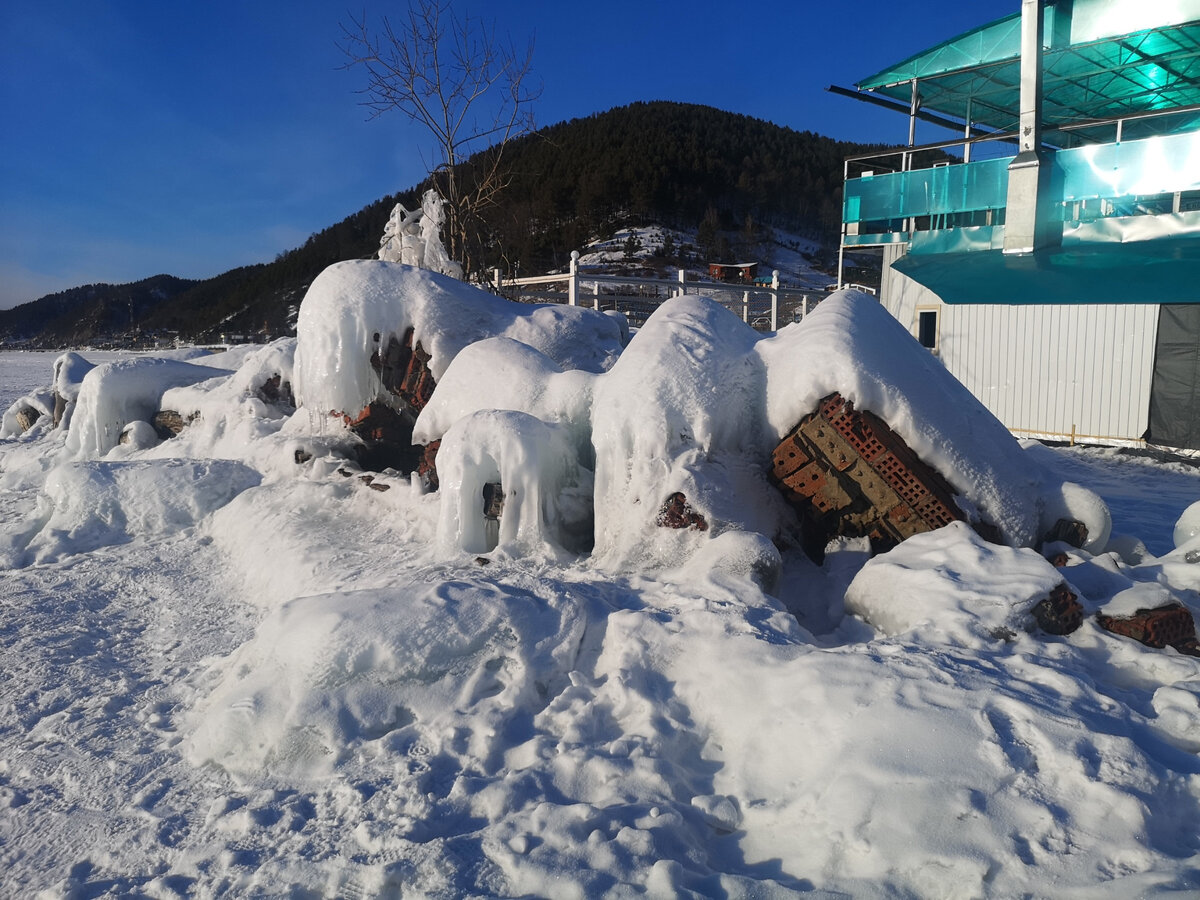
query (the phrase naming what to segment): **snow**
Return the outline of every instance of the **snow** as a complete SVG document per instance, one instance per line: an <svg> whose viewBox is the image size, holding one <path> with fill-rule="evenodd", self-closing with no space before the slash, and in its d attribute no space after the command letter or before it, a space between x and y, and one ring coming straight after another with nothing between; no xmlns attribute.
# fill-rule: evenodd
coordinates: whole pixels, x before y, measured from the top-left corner
<svg viewBox="0 0 1200 900"><path fill-rule="evenodd" d="M457 353L469 344L487 337L510 337L537 349L562 366L598 372L609 366L620 350L619 326L603 314L577 307L517 305L432 272L384 261L352 261L334 264L315 279L301 307L297 325L296 395L301 404L312 409L356 414L379 394L378 376L369 364L371 353L386 346L390 336L402 341L407 328L414 328L414 338L431 356L429 367L435 379L440 379Z"/></svg>
<svg viewBox="0 0 1200 900"><path fill-rule="evenodd" d="M1178 548L1200 536L1200 500L1187 507L1176 522L1172 537L1174 545Z"/></svg>
<svg viewBox="0 0 1200 900"><path fill-rule="evenodd" d="M158 358L138 358L106 363L87 372L79 388L74 414L67 433L66 450L76 458L89 458L103 455L117 445L122 431L130 422L147 420L155 415L166 389L208 380L220 374L229 375L229 371L183 362Z"/></svg>
<svg viewBox="0 0 1200 900"><path fill-rule="evenodd" d="M1069 897L1185 896L1200 890L1200 660L1105 633L1091 617L1176 601L1200 613L1195 517L1200 471L1177 461L1014 442L865 296L836 295L805 321L764 339L712 301L690 295L666 303L624 347L612 318L546 307L511 307L466 285L390 262L335 265L309 289L298 338L215 358L103 357L80 350L77 405L69 429L44 427L0 440L0 632L7 672L0 684L0 894L17 896L556 897L650 896ZM780 535L788 515L765 480L763 452L832 389L884 418L1006 535L1006 545L988 544L961 523L913 538L871 560L863 541L835 541L818 567ZM363 477L350 460L350 438L326 414L374 399L373 334L400 335L411 325L430 354L438 386L415 431L422 440L440 439L438 492L395 470ZM1057 638L1031 629L1030 605L1064 580L1088 613L1075 633ZM55 355L0 354L4 406L52 385ZM1087 520L1091 542L1057 569L1027 546L1064 511ZM709 526L674 531L653 525L662 501L680 490ZM160 442L145 423L159 407L195 417L176 438ZM497 480L507 501L498 524L483 519L480 492ZM275 374L295 387L300 409L262 390Z"/></svg>

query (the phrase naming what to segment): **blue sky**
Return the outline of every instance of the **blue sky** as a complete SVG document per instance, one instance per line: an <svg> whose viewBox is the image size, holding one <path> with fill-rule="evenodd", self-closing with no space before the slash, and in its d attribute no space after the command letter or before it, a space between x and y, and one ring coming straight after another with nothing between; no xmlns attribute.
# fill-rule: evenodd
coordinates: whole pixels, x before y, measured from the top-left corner
<svg viewBox="0 0 1200 900"><path fill-rule="evenodd" d="M364 8L369 20L403 13L403 3L230 0L184 3L166 0L0 0L0 308L93 281L123 283L163 272L200 279L242 264L267 261L369 203L420 181L433 151L426 136L397 113L371 120L358 104L362 73L341 70L340 25ZM458 8L489 17L518 44L535 39L534 69L544 88L536 109L538 124L550 124L639 100L693 101L848 140L904 140L907 132L903 117L824 92L828 83L846 85L967 28L1019 10L1019 0L919 0L915 2L771 0L744 4L618 0L581 4L533 0L456 1Z"/></svg>

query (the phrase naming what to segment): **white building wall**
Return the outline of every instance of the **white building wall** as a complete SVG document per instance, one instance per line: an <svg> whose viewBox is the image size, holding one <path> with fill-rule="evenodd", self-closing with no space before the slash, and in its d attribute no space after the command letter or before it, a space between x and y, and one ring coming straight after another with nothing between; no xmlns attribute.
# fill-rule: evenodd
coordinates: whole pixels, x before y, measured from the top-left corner
<svg viewBox="0 0 1200 900"><path fill-rule="evenodd" d="M938 311L938 356L948 369L1011 430L1018 435L1110 443L1139 442L1146 431L1159 309L1157 304L1032 305L945 304L929 290L890 268L890 263L903 252L902 246L885 248L885 271L880 301L916 337L921 310Z"/></svg>

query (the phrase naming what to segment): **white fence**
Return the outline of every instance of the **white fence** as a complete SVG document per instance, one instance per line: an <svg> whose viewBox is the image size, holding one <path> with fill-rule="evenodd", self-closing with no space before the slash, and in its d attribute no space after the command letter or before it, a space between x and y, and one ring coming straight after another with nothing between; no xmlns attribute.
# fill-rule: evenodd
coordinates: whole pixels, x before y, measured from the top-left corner
<svg viewBox="0 0 1200 900"><path fill-rule="evenodd" d="M730 309L745 322L760 331L777 331L782 325L801 320L829 291L809 291L781 287L778 271L773 272L771 285L753 285L708 281L687 281L685 270L679 269L677 280L579 273L579 252L572 251L569 271L563 274L502 280L499 270L494 270L494 288L506 297L529 302L555 302L589 306L598 310L615 310L624 313L635 326L642 324L657 307L671 297L686 293L705 294Z"/></svg>

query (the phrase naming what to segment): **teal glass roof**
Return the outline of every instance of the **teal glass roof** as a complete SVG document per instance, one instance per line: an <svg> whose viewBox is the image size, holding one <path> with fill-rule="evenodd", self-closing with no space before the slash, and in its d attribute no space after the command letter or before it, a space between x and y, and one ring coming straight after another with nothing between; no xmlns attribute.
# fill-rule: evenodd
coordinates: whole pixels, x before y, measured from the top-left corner
<svg viewBox="0 0 1200 900"><path fill-rule="evenodd" d="M1066 133L1054 130L1058 126L1200 105L1200 0L1158 0L1138 3L1131 0L1075 0L1061 9L1048 3L1045 14L1043 94L1045 141L1060 145L1067 143ZM966 32L858 82L857 87L909 104L915 78L922 109L1003 132L1017 130L1020 75L1020 13ZM1200 111L1173 116L1130 121L1122 129L1126 139L1200 128ZM1085 139L1113 141L1111 124L1090 134L1084 129L1072 132Z"/></svg>

